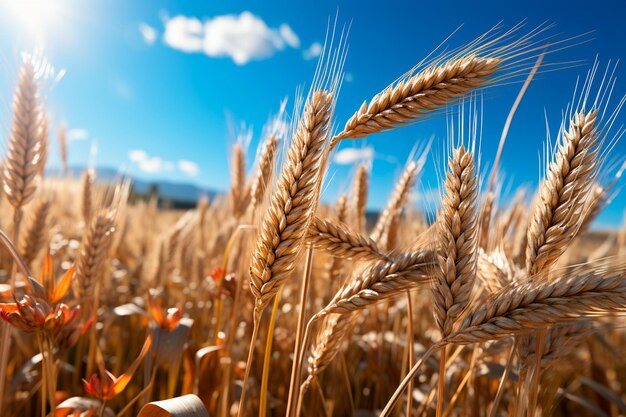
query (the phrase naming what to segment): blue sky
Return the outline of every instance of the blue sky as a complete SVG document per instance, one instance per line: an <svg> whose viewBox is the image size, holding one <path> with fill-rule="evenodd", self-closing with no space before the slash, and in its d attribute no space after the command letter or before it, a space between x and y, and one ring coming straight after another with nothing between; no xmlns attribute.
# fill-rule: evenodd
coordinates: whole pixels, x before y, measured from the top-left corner
<svg viewBox="0 0 626 417"><path fill-rule="evenodd" d="M351 24L345 81L336 108L336 123L342 126L357 107L417 63L460 25L464 25L448 44L460 46L501 21L507 28L526 18L528 29L547 21L558 25L552 32L564 38L592 31L589 42L550 56L551 61L585 60L581 67L542 74L530 87L513 122L502 160L507 186L538 184L542 147L546 137L546 114L554 138L564 109L571 98L577 76L583 76L597 54L601 63L626 58L626 7L622 1L596 0L591 8L588 1L474 1L469 8L466 2L398 1L392 2L319 0L314 2L273 1L45 0L0 0L0 125L4 135L8 130L12 92L21 51L32 49L36 37L43 40L46 57L66 74L59 83L47 86L49 111L53 127L64 121L71 131L70 164L79 165L89 160L93 141L97 141L96 163L101 166L123 168L133 176L191 182L223 191L228 187L228 151L230 143L228 118L237 126L244 122L254 133L249 147L250 165L265 122L271 114L277 112L282 99L288 96L290 111L297 86L307 87L317 64L311 46L324 40L329 16ZM414 145L434 138L432 155L417 189L429 194L438 187L435 163L445 140L446 116L388 133L372 136L365 141L344 143L341 148L369 146L374 152L369 208L381 208ZM491 89L483 98L483 167L493 158L504 121L519 89L520 84ZM347 188L353 165L333 165L323 197L329 202ZM600 227L621 223L626 197L623 192L597 222ZM617 68L616 97L626 93L625 62ZM623 139L613 150L613 157L626 157L626 143ZM181 36L195 30L203 30L204 48L201 52L197 35ZM225 35L243 33L237 44L228 43ZM49 163L59 164L55 144ZM626 121L624 113L617 122Z"/></svg>

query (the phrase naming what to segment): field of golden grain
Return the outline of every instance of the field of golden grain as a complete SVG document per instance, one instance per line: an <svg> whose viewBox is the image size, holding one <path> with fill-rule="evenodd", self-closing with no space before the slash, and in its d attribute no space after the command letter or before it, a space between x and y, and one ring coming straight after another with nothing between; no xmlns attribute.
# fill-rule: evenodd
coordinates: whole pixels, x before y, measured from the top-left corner
<svg viewBox="0 0 626 417"><path fill-rule="evenodd" d="M620 186L621 170L607 165L612 146L621 136L623 92L613 91L613 69L596 62L581 78L548 156L544 176L537 190L519 189L512 200L504 200L500 192L499 153L494 161L480 161L475 93L508 82L518 82L522 94L551 51L569 42L543 38L542 29L523 34L518 28L501 34L490 31L476 41L428 59L365 103L351 115L335 114L346 44L327 45L310 88L293 116L288 134L269 131L255 156L236 141L231 152L231 190L186 211L162 209L157 196L135 195L130 180L102 183L92 170L75 179L67 168L65 132L49 132L35 62L25 58L15 87L12 122L1 169L3 190L0 200L0 413L1 417L243 416L450 416L626 416L626 376L624 314L626 307L626 229L598 232L589 227ZM447 113L459 120L456 131L467 131L450 138L442 167L440 200L432 219L407 202L429 155L427 147L410 159L390 190L386 206L372 222L366 212L370 175L368 164L356 166L351 188L332 205L320 204L320 195L335 146ZM59 139L65 170L60 176L46 176L49 140ZM250 159L256 159L252 171L245 170Z"/></svg>

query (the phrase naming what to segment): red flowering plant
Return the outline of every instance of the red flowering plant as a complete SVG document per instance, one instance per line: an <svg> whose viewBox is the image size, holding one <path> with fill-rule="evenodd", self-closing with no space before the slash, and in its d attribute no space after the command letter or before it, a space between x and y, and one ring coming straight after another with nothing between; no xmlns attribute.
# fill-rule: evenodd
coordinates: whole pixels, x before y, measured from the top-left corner
<svg viewBox="0 0 626 417"><path fill-rule="evenodd" d="M0 303L0 317L12 326L23 331L36 334L40 352L42 356L42 414L45 415L46 395L50 404L51 409L55 410L56 378L56 370L54 356L56 342L58 337L71 326L76 326L80 313L80 306L71 307L60 301L65 298L71 286L74 270L73 266L57 281L54 277L52 258L49 251L45 255L43 262L39 281L32 278L24 262L10 241L3 236L3 242L9 249L15 261L26 278L26 292L19 301L13 292L14 303Z"/></svg>
<svg viewBox="0 0 626 417"><path fill-rule="evenodd" d="M110 400L123 391L131 380L135 372L143 359L149 351L152 345L152 337L148 336L139 355L131 365L127 371L117 377L115 376L105 368L105 363L102 354L98 349L96 354L97 358L98 374L92 374L88 380L83 379L83 385L85 390L99 399L104 402Z"/></svg>

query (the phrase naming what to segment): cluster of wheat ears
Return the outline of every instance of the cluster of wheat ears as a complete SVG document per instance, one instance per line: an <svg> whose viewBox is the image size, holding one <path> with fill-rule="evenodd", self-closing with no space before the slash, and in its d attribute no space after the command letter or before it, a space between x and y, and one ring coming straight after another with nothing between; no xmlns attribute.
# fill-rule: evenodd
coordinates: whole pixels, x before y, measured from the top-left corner
<svg viewBox="0 0 626 417"><path fill-rule="evenodd" d="M297 102L290 130L273 121L261 143L253 168L248 173L245 140L233 141L230 192L185 212L161 209L158 198L138 196L129 181L101 184L90 170L75 180L68 171L64 128L58 134L64 174L56 178L44 176L49 144L47 120L38 64L26 58L19 72L13 104L13 117L2 167L0 318L0 416L15 416L301 416L520 416L549 415L614 416L626 414L626 369L622 312L626 309L626 231L594 232L588 226L618 190L621 169L606 162L623 130L615 127L624 99L613 100L614 68L602 72L595 63L564 113L558 138L546 153L545 173L534 196L522 188L506 201L498 166L510 118L492 164L488 181L481 181L476 123L449 140L439 203L431 221L408 202L428 154L410 158L374 225L366 215L370 165L356 165L352 185L332 208L319 202L334 148L343 140L360 139L444 113L464 115L463 98L519 77L522 88L514 109L535 74L547 67L542 58L572 41L555 41L544 26L519 36L520 26L503 33L493 29L470 44L426 60L358 108L341 130L335 127L335 105L342 79L346 38L328 40L309 93Z"/></svg>

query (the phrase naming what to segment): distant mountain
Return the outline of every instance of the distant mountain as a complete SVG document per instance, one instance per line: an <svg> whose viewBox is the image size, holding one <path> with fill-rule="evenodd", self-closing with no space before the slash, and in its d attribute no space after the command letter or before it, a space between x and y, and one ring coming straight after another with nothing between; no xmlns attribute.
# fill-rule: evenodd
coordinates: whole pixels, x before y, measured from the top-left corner
<svg viewBox="0 0 626 417"><path fill-rule="evenodd" d="M180 203L184 206L195 204L200 197L204 195L211 199L220 193L215 190L203 188L190 183L183 183L158 180L153 182L131 178L133 186L133 193L148 195L155 186L161 200L170 200L176 203ZM99 182L111 182L121 178L121 174L115 169L103 167L96 168L96 180ZM84 167L70 167L70 175L75 178L80 177L86 168ZM61 177L61 172L59 168L50 168L46 170L46 175L52 177Z"/></svg>

